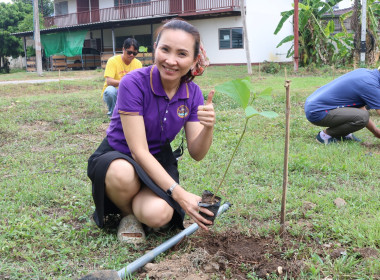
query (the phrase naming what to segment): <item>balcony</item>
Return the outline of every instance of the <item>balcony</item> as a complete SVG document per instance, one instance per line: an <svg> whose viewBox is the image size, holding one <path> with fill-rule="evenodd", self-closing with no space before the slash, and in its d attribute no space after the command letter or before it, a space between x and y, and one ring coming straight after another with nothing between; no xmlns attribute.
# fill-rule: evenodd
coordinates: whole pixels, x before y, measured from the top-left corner
<svg viewBox="0 0 380 280"><path fill-rule="evenodd" d="M47 28L54 27L65 27L86 24L101 23L105 22L129 20L134 19L144 19L154 17L177 16L185 18L191 16L200 16L222 14L226 14L235 11L240 11L240 0L163 0L151 0L150 2L131 4L121 6L102 9L93 9L90 11L50 17L45 17L45 25Z"/></svg>

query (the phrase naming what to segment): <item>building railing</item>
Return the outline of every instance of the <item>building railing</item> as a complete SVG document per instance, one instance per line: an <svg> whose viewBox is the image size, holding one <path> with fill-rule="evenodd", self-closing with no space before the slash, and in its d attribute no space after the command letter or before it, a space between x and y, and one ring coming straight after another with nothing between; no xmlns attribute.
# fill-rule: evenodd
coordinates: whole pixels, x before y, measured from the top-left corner
<svg viewBox="0 0 380 280"><path fill-rule="evenodd" d="M74 26L80 24L84 24L122 20L144 18L157 16L176 15L183 16L187 14L208 13L216 13L240 10L240 0L167 0L152 0L148 2L139 3L101 9L93 9L89 11L49 17L45 17L45 27L59 27Z"/></svg>

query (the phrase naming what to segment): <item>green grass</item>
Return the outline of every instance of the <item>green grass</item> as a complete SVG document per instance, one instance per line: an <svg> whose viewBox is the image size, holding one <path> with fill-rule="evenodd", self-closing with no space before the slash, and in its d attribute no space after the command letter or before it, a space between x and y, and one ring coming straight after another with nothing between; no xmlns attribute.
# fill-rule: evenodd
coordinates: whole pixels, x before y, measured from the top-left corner
<svg viewBox="0 0 380 280"><path fill-rule="evenodd" d="M101 71L69 72L61 72L62 77L74 77L83 79L39 84L1 85L0 93L0 278L13 279L75 279L95 270L110 269L119 270L170 236L162 238L150 236L147 244L138 248L118 242L114 231L100 231L90 220L93 209L90 180L86 176L87 160L103 138L109 121L106 115L106 107L100 97L103 80ZM286 252L307 263L302 274L305 279L321 279L332 274L337 279L375 279L380 277L380 259L361 259L353 249L369 247L380 250L380 141L365 129L355 134L367 144L348 143L326 146L316 143L315 136L319 130L305 119L303 109L304 99L316 89L348 70L322 69L315 75L303 69L295 76L288 67L287 75L291 82L291 122L287 208L288 233L295 236L304 236L305 244L296 252ZM253 107L277 112L280 116L274 119L251 118L246 134L224 182L220 194L224 199L232 203L232 207L216 223L213 230L223 232L233 228L247 235L266 235L278 233L282 191L285 127L285 106L284 71L272 76L261 72L254 66L253 82L258 92L272 86L274 99L270 101L257 99ZM206 158L200 162L193 161L186 152L180 163L181 184L195 194L217 186L243 127L244 122L243 113L228 97L216 93L214 102L217 118L213 144ZM196 79L206 96L213 87L228 80L247 76L246 67L226 66L222 67L209 67L203 76ZM336 259L318 255L306 245L307 241L340 244L347 250L347 256ZM14 73L0 76L0 81L30 79L39 79L35 73ZM345 207L337 208L332 201L339 197L348 202ZM58 72L46 72L43 78L57 78ZM314 208L305 211L303 204L308 201L315 204ZM380 117L372 113L371 117L379 126ZM305 229L299 222L307 220L311 226Z"/></svg>

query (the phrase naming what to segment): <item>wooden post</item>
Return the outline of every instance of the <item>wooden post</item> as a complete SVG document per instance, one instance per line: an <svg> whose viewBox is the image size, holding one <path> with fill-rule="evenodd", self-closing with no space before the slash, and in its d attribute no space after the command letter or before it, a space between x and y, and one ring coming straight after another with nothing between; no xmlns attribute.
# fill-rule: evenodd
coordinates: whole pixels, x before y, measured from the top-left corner
<svg viewBox="0 0 380 280"><path fill-rule="evenodd" d="M288 174L288 165L289 149L289 145L290 123L290 80L287 80L286 75L286 68L285 71L285 75L286 81L285 79L286 97L286 123L285 146L284 160L283 181L283 186L282 201L281 206L280 229L280 237L281 235L282 237L285 232L285 227L286 205L286 196L287 192Z"/></svg>
<svg viewBox="0 0 380 280"><path fill-rule="evenodd" d="M241 14L243 25L243 32L244 42L246 54L247 63L248 73L250 75L252 75L252 68L251 64L250 53L248 37L248 33L246 24L245 5L245 0L241 0Z"/></svg>
<svg viewBox="0 0 380 280"><path fill-rule="evenodd" d="M35 43L36 61L36 70L38 75L42 77L42 58L41 49L40 32L39 21L39 17L38 0L34 0L33 2L33 6L34 10L33 9L34 15L34 39Z"/></svg>
<svg viewBox="0 0 380 280"><path fill-rule="evenodd" d="M23 40L23 44L25 59L25 67L26 71L28 70L27 67L27 53L26 42L26 38L24 35Z"/></svg>

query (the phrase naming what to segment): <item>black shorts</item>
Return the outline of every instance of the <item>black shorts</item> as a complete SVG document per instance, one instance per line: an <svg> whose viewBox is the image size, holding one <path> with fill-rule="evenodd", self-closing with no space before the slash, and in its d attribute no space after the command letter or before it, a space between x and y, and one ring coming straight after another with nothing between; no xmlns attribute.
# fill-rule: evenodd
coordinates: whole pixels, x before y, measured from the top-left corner
<svg viewBox="0 0 380 280"><path fill-rule="evenodd" d="M111 222L115 220L111 217L119 216L120 211L110 199L106 196L105 189L105 179L108 168L112 161L116 159L124 159L133 165L142 183L148 187L157 195L163 199L174 209L174 213L171 222L173 226L183 229L183 221L185 213L178 203L171 198L167 193L154 183L146 173L129 155L116 151L110 146L106 137L95 152L91 156L88 161L87 175L92 180L92 194L95 205L95 210L93 216L95 222L100 228L116 226ZM174 156L169 143L162 147L161 152L155 155L154 156L174 180L179 184L179 177L177 161Z"/></svg>

